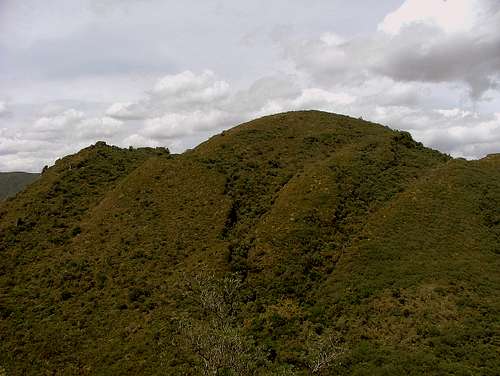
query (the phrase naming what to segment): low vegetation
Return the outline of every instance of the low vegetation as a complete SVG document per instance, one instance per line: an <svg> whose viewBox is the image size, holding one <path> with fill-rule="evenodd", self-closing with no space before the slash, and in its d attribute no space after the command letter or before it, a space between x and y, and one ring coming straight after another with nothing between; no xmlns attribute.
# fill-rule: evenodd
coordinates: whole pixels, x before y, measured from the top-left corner
<svg viewBox="0 0 500 376"><path fill-rule="evenodd" d="M24 191L0 204L0 364L7 375L41 374L254 375L449 375L496 375L500 366L500 247L500 157L493 155L478 161L455 160L414 141L409 134L358 119L316 111L302 111L265 117L228 130L182 155L170 155L166 149L121 149L100 143L60 160Z"/></svg>

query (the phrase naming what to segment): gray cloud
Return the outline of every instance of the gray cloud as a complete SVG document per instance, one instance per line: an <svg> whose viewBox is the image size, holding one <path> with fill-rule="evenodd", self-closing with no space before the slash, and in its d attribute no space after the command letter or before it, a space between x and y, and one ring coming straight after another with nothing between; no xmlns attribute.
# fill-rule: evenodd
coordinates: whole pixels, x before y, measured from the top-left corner
<svg viewBox="0 0 500 376"><path fill-rule="evenodd" d="M394 35L381 31L369 37L357 37L344 39L333 34L325 34L319 38L302 40L299 44L294 40L283 40L283 44L286 57L294 63L298 70L308 73L317 84L326 83L332 84L339 83L350 85L364 81L378 75L388 77L396 81L433 82L437 83L450 82L464 83L468 86L471 97L477 101L488 89L496 89L500 78L500 4L485 0L478 2L489 12L480 12L471 30L448 32L436 25L416 22L403 25Z"/></svg>
<svg viewBox="0 0 500 376"><path fill-rule="evenodd" d="M417 26L405 28L401 34L389 41L390 45L385 47L386 55L372 69L376 72L400 81L442 82L459 81L465 82L469 86L471 98L478 99L489 89L496 88L500 77L500 12L497 13L495 26L488 30L489 34L482 38L480 34L465 34L447 35L437 30L425 30L425 26ZM407 35L418 35L420 40L415 40Z"/></svg>

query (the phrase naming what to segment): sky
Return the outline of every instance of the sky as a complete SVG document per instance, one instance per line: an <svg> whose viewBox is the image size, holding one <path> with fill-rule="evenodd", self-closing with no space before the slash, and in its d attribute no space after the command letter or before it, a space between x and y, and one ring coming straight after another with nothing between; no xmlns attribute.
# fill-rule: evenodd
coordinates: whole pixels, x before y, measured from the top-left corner
<svg viewBox="0 0 500 376"><path fill-rule="evenodd" d="M358 117L410 132L416 140L455 157L475 159L500 151L500 0L182 0L0 0L0 171L40 171L43 166L100 140L123 147L164 146L177 153L194 146L225 129L260 116L291 110L316 109Z"/></svg>

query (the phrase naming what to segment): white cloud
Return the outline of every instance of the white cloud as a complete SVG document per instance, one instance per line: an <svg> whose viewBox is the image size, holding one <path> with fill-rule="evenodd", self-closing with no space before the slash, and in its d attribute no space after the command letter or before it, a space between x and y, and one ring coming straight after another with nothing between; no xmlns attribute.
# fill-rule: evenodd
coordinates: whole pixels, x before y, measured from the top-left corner
<svg viewBox="0 0 500 376"><path fill-rule="evenodd" d="M111 138L119 133L124 122L110 117L100 117L98 118L92 118L86 119L79 123L76 130L78 133L80 139L91 140L95 140L97 139L111 137Z"/></svg>
<svg viewBox="0 0 500 376"><path fill-rule="evenodd" d="M47 146L47 143L39 140L35 141L17 138L2 137L0 132L0 155L3 156L15 154L19 153L34 152L42 148Z"/></svg>
<svg viewBox="0 0 500 376"><path fill-rule="evenodd" d="M136 102L115 103L107 109L106 114L114 118L122 120L139 120L134 126L133 134L125 138L136 146L140 140L144 140L147 144L170 143L175 139L189 136L202 132L210 132L230 125L231 116L225 108L231 94L229 84L225 81L217 78L214 72L206 69L199 74L187 70L178 74L167 75L159 79L143 98Z"/></svg>
<svg viewBox="0 0 500 376"><path fill-rule="evenodd" d="M84 113L80 111L73 109L69 109L64 111L53 116L46 116L42 117L35 121L33 127L33 131L40 133L48 133L50 138L52 134L62 132L69 130L71 127L80 122L84 119Z"/></svg>
<svg viewBox="0 0 500 376"><path fill-rule="evenodd" d="M140 102L118 102L111 105L106 111L106 115L114 118L128 120L134 120L143 119L147 117L148 113L148 109Z"/></svg>
<svg viewBox="0 0 500 376"><path fill-rule="evenodd" d="M125 120L134 120L160 118L169 113L175 113L179 111L187 111L200 110L202 107L207 109L224 101L228 96L230 92L229 84L226 81L217 79L216 74L208 69L197 75L191 71L185 71L177 74L167 75L157 80L152 89L147 92L147 95L138 101L120 102L113 103L106 111L106 115L115 118Z"/></svg>
<svg viewBox="0 0 500 376"><path fill-rule="evenodd" d="M107 116L101 117L87 117L84 112L73 109L69 109L51 116L44 116L35 121L32 127L24 134L26 137L44 140L67 140L76 139L80 141L87 140L94 140L103 137L112 137L120 132L123 121L118 120Z"/></svg>
<svg viewBox="0 0 500 376"><path fill-rule="evenodd" d="M477 13L481 6L480 1L472 0L407 0L396 10L387 15L379 26L379 30L383 31L389 34L398 34L402 28L417 24L426 24L430 26L436 26L449 33L458 32L466 32L471 30L477 22Z"/></svg>
<svg viewBox="0 0 500 376"><path fill-rule="evenodd" d="M230 124L225 124L225 120L229 118L228 114L219 110L205 111L195 110L195 111L184 113L167 113L160 117L150 119L146 120L145 125L143 130L143 134L150 138L159 140L181 138L197 132L204 131L215 130L221 128L225 125L226 127Z"/></svg>
<svg viewBox="0 0 500 376"><path fill-rule="evenodd" d="M401 106L393 107L380 107L370 114L370 119L390 126L394 128L407 130L411 132L415 139L430 147L449 153L455 157L478 158L493 152L500 150L500 113L492 114L481 114L470 111L464 111L457 108L426 111L421 109Z"/></svg>
<svg viewBox="0 0 500 376"><path fill-rule="evenodd" d="M456 108L452 108L454 109L439 109L435 110L438 114L442 115L447 118L462 118L462 119L472 115L473 114L469 111L465 111L462 109Z"/></svg>
<svg viewBox="0 0 500 376"><path fill-rule="evenodd" d="M337 93L317 88L309 88L302 91L301 95L293 101L295 107L300 108L300 107L321 108L325 106L330 108L333 106L342 106L349 105L355 102L356 98L346 93L340 92Z"/></svg>
<svg viewBox="0 0 500 376"><path fill-rule="evenodd" d="M159 98L166 102L179 105L186 102L190 104L194 102L197 103L207 103L224 98L229 93L229 84L225 81L216 79L215 75L211 70L206 70L199 75L189 71L185 71L179 74L173 75L168 75L159 80L155 85L152 91L152 96Z"/></svg>

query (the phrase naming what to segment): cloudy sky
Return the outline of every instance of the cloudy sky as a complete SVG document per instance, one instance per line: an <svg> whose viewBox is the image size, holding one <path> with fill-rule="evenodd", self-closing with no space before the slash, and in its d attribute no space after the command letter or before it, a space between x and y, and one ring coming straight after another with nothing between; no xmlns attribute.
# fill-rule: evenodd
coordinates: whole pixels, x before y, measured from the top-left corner
<svg viewBox="0 0 500 376"><path fill-rule="evenodd" d="M363 118L408 131L426 145L457 156L478 158L500 150L500 0L182 0L0 0L0 171L36 171L60 157L100 140L121 146L167 146L174 152L180 152L235 124L263 115L295 109L319 109Z"/></svg>

